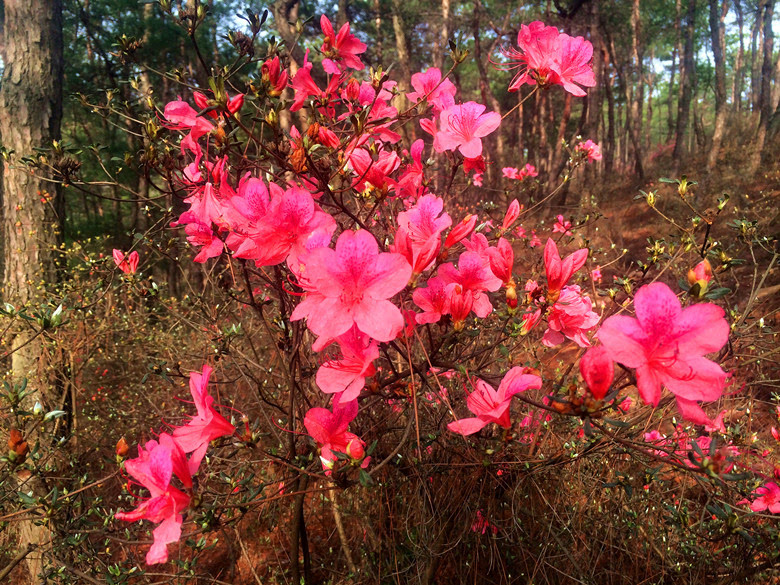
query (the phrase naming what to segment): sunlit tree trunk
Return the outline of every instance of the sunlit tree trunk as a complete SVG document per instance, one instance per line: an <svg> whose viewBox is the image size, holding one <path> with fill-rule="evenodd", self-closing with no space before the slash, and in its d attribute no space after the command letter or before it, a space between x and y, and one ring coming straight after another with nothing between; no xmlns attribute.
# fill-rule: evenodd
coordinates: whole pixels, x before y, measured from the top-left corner
<svg viewBox="0 0 780 585"><path fill-rule="evenodd" d="M687 9L684 35L685 39L684 54L681 62L682 66L680 72L681 94L678 106L678 112L673 155L678 168L683 164L686 153L685 141L689 127L691 104L693 92L694 64L694 41L696 6L696 0L689 0Z"/></svg>
<svg viewBox="0 0 780 585"><path fill-rule="evenodd" d="M451 4L450 0L441 0L441 21L438 39L434 39L433 61L435 67L442 69L444 64L444 57L447 53L448 49L448 44L450 33L450 12Z"/></svg>
<svg viewBox="0 0 780 585"><path fill-rule="evenodd" d="M3 146L16 154L5 162L2 181L3 277L2 301L20 306L37 302L58 276L58 248L62 238L63 205L60 190L49 180L54 177L46 169L57 163L57 153L44 156L42 167L33 174L20 162L21 157L33 154L35 148L51 148L53 141L59 139L62 114L63 49L61 0L5 0L3 60L5 67L0 95L0 134ZM14 332L11 347L22 347L11 356L11 368L15 381L26 377L28 394L20 407L30 411L35 402L54 407L57 397L52 396L47 378L46 354L40 339L28 327ZM22 546L33 545L38 547L26 558L33 581L38 582L37 576L44 568L44 557L51 544L51 526L41 518L39 527L29 520L20 523ZM47 493L45 478L34 475L20 483L20 490L33 492L38 497ZM37 438L28 435L27 440L31 446Z"/></svg>
<svg viewBox="0 0 780 585"><path fill-rule="evenodd" d="M772 113L771 106L771 90L773 70L773 33L772 24L773 18L774 0L766 0L763 4L762 20L763 32L763 58L761 70L761 87L759 101L759 121L755 137L749 168L750 173L754 174L760 165L766 139L769 120Z"/></svg>
<svg viewBox="0 0 780 585"><path fill-rule="evenodd" d="M710 151L707 162L707 169L712 170L716 163L724 132L726 115L726 100L725 55L725 27L724 23L728 10L728 1L720 3L716 0L709 0L709 21L712 47L715 65L715 82L714 86L715 98L715 124Z"/></svg>
<svg viewBox="0 0 780 585"><path fill-rule="evenodd" d="M759 69L760 53L763 47L758 43L758 39L761 29L761 14L766 0L760 0L754 16L754 21L751 30L751 51L750 70L751 82L750 101L751 111L755 113L759 111L760 84Z"/></svg>
<svg viewBox="0 0 780 585"><path fill-rule="evenodd" d="M735 6L737 17L739 41L739 46L735 61L733 72L733 77L732 94L731 98L734 110L738 113L741 109L742 99L742 93L744 85L744 19L741 4L741 0L735 0Z"/></svg>

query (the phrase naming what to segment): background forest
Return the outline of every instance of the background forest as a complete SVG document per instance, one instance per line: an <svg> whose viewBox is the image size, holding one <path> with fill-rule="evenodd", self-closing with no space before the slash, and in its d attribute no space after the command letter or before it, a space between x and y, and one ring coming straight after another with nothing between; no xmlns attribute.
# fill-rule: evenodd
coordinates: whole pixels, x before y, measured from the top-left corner
<svg viewBox="0 0 780 585"><path fill-rule="evenodd" d="M9 450L0 463L0 583L595 583L780 583L780 523L770 512L753 514L744 504L763 479L780 481L777 240L780 211L780 61L774 0L550 0L546 2L375 0L303 1L205 0L4 0L0 22L0 141L3 166L0 324L4 378L0 394L0 430ZM626 367L608 417L598 421L537 394L523 404L521 429L483 432L476 446L442 431L453 409L429 378L480 367L498 387L499 373L519 364L550 375L558 395L575 395L578 349L535 349L518 317L503 304L490 328L469 324L454 348L455 331L427 328L430 375L385 349L356 423L373 463L365 469L341 452L339 472L326 473L302 422L307 407L323 406L312 384L323 357L302 352L303 324L292 325L284 295L299 295L289 274L217 258L193 263L198 247L178 219L187 208L181 177L187 156L166 118L166 103L193 102L195 90L216 97L199 117L218 126L214 141L238 169L265 172L263 147L239 142L240 129L259 127L284 175L296 172L294 130L314 140L316 108L291 111L292 87L274 95L266 63L278 55L292 78L312 60L314 81L322 87L322 14L366 44L360 80L397 82L392 105L409 116L397 127L404 157L417 139L431 140L416 121L425 111L408 100L413 75L434 66L450 76L459 102L476 101L502 116L500 128L483 139L484 173L471 176L441 152L424 158L426 184L445 199L454 224L478 214L477 231L497 230L512 199L522 206L515 246L518 297L528 277L542 278L541 246L550 232L572 250L590 248L585 288L602 314L624 311L640 286L660 278L684 291L691 303L713 301L723 307L732 329L729 344L717 357L733 378L719 407L720 434L705 443L686 433L672 402L642 406ZM218 439L168 564L144 565L152 527L118 521L115 512L132 508L137 492L122 464L162 427L189 421L188 377L207 363L215 370L211 388L236 435ZM595 84L584 97L534 84L507 91L516 71L509 66L521 26L538 20L592 43ZM218 97L240 94L253 109L237 128L224 123ZM643 447L654 430L687 446L666 454ZM112 249L138 252L141 262L130 270L112 258ZM588 139L600 145L602 158L587 163L576 146ZM355 197L373 213L384 198L355 187ZM521 181L508 180L506 169L530 166L538 173ZM705 281L687 275L704 258L713 266ZM486 351L473 349L487 335ZM748 461L733 469L737 453Z"/></svg>

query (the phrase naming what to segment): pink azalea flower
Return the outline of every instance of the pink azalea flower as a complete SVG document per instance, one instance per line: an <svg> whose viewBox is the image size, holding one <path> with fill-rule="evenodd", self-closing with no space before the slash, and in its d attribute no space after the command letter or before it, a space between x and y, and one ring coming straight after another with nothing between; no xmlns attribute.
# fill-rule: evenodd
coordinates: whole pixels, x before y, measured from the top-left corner
<svg viewBox="0 0 780 585"><path fill-rule="evenodd" d="M310 191L297 187L291 187L284 191L278 185L271 183L271 200L263 217L252 227L246 230L246 238L238 236L228 236L228 243L235 251L235 257L253 259L258 266L272 266L287 261L288 265L297 263L298 256L305 251L307 241L315 232L322 232L330 236L336 229L335 220L316 204ZM261 203L257 202L256 210L260 212Z"/></svg>
<svg viewBox="0 0 780 585"><path fill-rule="evenodd" d="M290 108L292 112L299 110L307 99L312 96L322 98L325 94L314 81L311 76L312 63L308 61L309 50L307 49L304 56L303 66L298 70L293 78L291 85L295 92L294 101Z"/></svg>
<svg viewBox="0 0 780 585"><path fill-rule="evenodd" d="M210 366L204 365L201 373L191 372L189 386L198 414L192 418L187 425L173 429L173 439L184 453L192 453L189 462L189 468L191 475L196 472L208 448L210 442L219 437L232 435L235 430L234 426L215 410L212 405L214 398L208 394L207 388L210 376L213 370Z"/></svg>
<svg viewBox="0 0 780 585"><path fill-rule="evenodd" d="M621 315L614 315L606 320L596 335L608 351L612 360L636 370L637 385L641 397L647 403L657 406L664 386L674 394L683 417L699 424L711 423L699 405L698 401L714 401L720 397L725 386L726 374L718 364L705 358L703 355L720 350L727 341L730 330L722 309L711 303L700 303L683 309L678 298L666 284L658 282L641 287L637 292L634 301L637 318Z"/></svg>
<svg viewBox="0 0 780 585"><path fill-rule="evenodd" d="M502 281L502 284L507 285L512 279L512 272L514 261L514 252L510 243L502 237L500 237L496 247L488 249L490 267L494 275Z"/></svg>
<svg viewBox="0 0 780 585"><path fill-rule="evenodd" d="M403 254L413 269L413 273L419 274L431 266L439 252L441 245L441 233L450 226L452 222L450 217L446 212L442 213L444 201L435 195L429 194L420 198L415 206L406 211L399 213L397 220L399 227L396 233L394 246L390 250Z"/></svg>
<svg viewBox="0 0 780 585"><path fill-rule="evenodd" d="M589 87L595 86L595 79L590 62L593 50L591 43L583 38L559 33L555 27L545 26L542 22L536 21L527 26L522 24L517 41L519 50L509 49L504 52L510 60L507 70L518 69L519 71L509 86L509 91L518 91L524 83L537 84L543 87L559 83L567 91L576 96L586 95L580 86Z"/></svg>
<svg viewBox="0 0 780 585"><path fill-rule="evenodd" d="M757 496L750 505L750 509L755 512L767 511L771 513L780 513L780 487L774 482L768 482L756 489L755 494Z"/></svg>
<svg viewBox="0 0 780 585"><path fill-rule="evenodd" d="M427 281L427 286L415 289L412 296L414 303L424 311L416 315L416 320L417 324L436 323L441 319L441 316L447 312L447 302L448 296L446 290L446 284L442 278L438 277L434 277Z"/></svg>
<svg viewBox="0 0 780 585"><path fill-rule="evenodd" d="M466 400L469 409L476 417L456 420L448 424L448 430L467 436L477 432L490 423L496 423L505 428L511 428L511 423L509 410L512 396L528 389L541 389L542 381L540 377L526 372L526 368L514 367L508 371L502 380L497 390L482 380L477 380L473 391L468 396Z"/></svg>
<svg viewBox="0 0 780 585"><path fill-rule="evenodd" d="M548 328L543 337L542 343L549 348L560 344L567 338L573 341L581 347L589 347L591 344L586 334L597 325L600 318L592 309L592 304L589 297L581 293L579 286L572 285L564 287L556 301L553 305L548 316Z"/></svg>
<svg viewBox="0 0 780 585"><path fill-rule="evenodd" d="M398 180L397 187L397 192L400 197L415 197L423 193L424 172L423 170L422 155L424 147L424 140L418 139L412 145L410 152L412 163L406 166L404 171Z"/></svg>
<svg viewBox="0 0 780 585"><path fill-rule="evenodd" d="M502 167L502 173L503 177L510 179L518 179L519 172L517 168L513 167Z"/></svg>
<svg viewBox="0 0 780 585"><path fill-rule="evenodd" d="M592 44L582 37L572 37L566 34L561 34L559 38L559 49L552 67L555 82L561 84L565 90L575 96L585 96L586 92L578 86L594 87L596 82L592 67L590 63L592 58L593 50Z"/></svg>
<svg viewBox="0 0 780 585"><path fill-rule="evenodd" d="M490 268L489 258L480 256L477 252L465 251L459 257L457 270L451 262L440 266L438 273L446 284L456 284L461 285L463 289L473 294L473 311L479 318L484 318L492 312L493 307L485 291L493 292L499 289L501 285L501 280L493 274Z"/></svg>
<svg viewBox="0 0 780 585"><path fill-rule="evenodd" d="M506 231L519 216L520 211L521 207L517 199L513 199L508 208L501 226L502 231Z"/></svg>
<svg viewBox="0 0 780 585"><path fill-rule="evenodd" d="M555 292L561 291L573 274L583 266L588 256L588 249L579 249L562 260L559 254L556 243L550 237L545 245L544 254L544 260L545 268L548 284L548 296L555 300Z"/></svg>
<svg viewBox="0 0 780 585"><path fill-rule="evenodd" d="M464 173L468 174L470 172L475 171L480 174L484 173L486 169L486 162L483 156L479 155L478 157L472 158L464 158L463 165Z"/></svg>
<svg viewBox="0 0 780 585"><path fill-rule="evenodd" d="M469 236L475 229L477 220L477 216L472 214L467 214L464 219L451 229L446 238L444 246L446 250L448 249Z"/></svg>
<svg viewBox="0 0 780 585"><path fill-rule="evenodd" d="M195 262L202 263L211 258L217 257L222 254L224 247L223 241L215 235L211 227L205 225L199 222L195 222L186 224L185 229L188 241L192 246L201 247L199 252L194 259Z"/></svg>
<svg viewBox="0 0 780 585"><path fill-rule="evenodd" d="M434 149L438 152L458 149L465 158L474 158L480 156L482 152L482 138L496 130L501 125L501 116L498 112L483 113L486 106L473 102L467 102L463 104L451 106L440 113L440 128L434 139Z"/></svg>
<svg viewBox="0 0 780 585"><path fill-rule="evenodd" d="M553 227L553 233L561 233L566 236L570 236L573 235L571 231L572 225L570 221L566 220L563 215L558 215L557 220Z"/></svg>
<svg viewBox="0 0 780 585"><path fill-rule="evenodd" d="M350 24L346 22L336 34L329 19L323 14L320 21L322 31L325 36L325 41L320 50L326 58L323 61L323 67L327 73L337 75L341 73L340 65L356 70L362 70L364 65L358 56L366 51L368 45L358 40L356 36L350 33Z"/></svg>
<svg viewBox="0 0 780 585"><path fill-rule="evenodd" d="M535 230L532 230L532 234L530 239L529 242L529 247L533 248L541 245L541 241L539 237L537 235Z"/></svg>
<svg viewBox="0 0 780 585"><path fill-rule="evenodd" d="M137 251L126 254L120 250L114 248L112 253L113 259L118 268L124 273L131 274L136 272L139 260L139 255Z"/></svg>
<svg viewBox="0 0 780 585"><path fill-rule="evenodd" d="M560 34L556 27L546 26L541 21L536 21L528 25L522 25L518 34L517 43L520 50L508 49L504 51L505 55L510 58L509 70L515 69L519 70L511 82L508 88L510 92L518 91L523 84L527 83L532 85L537 83L543 86L555 82L550 79L552 71L560 46L559 38Z"/></svg>
<svg viewBox="0 0 780 585"><path fill-rule="evenodd" d="M304 417L304 424L309 434L320 447L320 458L327 475L329 475L335 464L337 458L334 452L347 454L354 460L363 460L361 467L367 467L370 458L365 458L365 443L353 433L347 431L349 424L357 416L358 410L357 399L349 402L342 401L334 405L332 411L322 408L311 408Z"/></svg>
<svg viewBox="0 0 780 585"><path fill-rule="evenodd" d="M400 167L400 158L396 152L383 150L378 154L377 160L373 159L370 153L365 148L356 148L349 156L349 161L355 175L352 186L358 191L363 191L371 187L374 188L382 194L386 194L391 188L395 188L396 182L389 177Z"/></svg>
<svg viewBox="0 0 780 585"><path fill-rule="evenodd" d="M437 68L430 68L424 72L412 74L411 85L415 91L407 93L407 97L413 104L425 98L433 107L434 113L438 113L456 104L454 98L456 91L456 86L448 79L442 81L441 71Z"/></svg>
<svg viewBox="0 0 780 585"><path fill-rule="evenodd" d="M197 111L188 104L180 99L170 102L165 106L164 115L169 124L169 128L182 130L189 129L189 134L181 141L181 149L183 154L186 148L197 154L201 150L197 143L199 138L209 133L214 129L214 125L203 116L199 116Z"/></svg>
<svg viewBox="0 0 780 585"><path fill-rule="evenodd" d="M607 394L614 378L614 365L608 354L607 350L602 346L589 348L582 357L580 361L579 367L581 374L589 389L591 394L598 400L602 400Z"/></svg>
<svg viewBox="0 0 780 585"><path fill-rule="evenodd" d="M378 344L353 326L351 330L337 338L342 356L340 360L330 360L324 363L318 370L315 379L318 387L324 392L330 394L338 394L337 403L354 401L358 396L365 385L366 378L371 376L376 372L373 363L379 356Z"/></svg>
<svg viewBox="0 0 780 585"><path fill-rule="evenodd" d="M295 309L291 316L292 321L307 318L308 328L317 335L332 339L346 332L355 324L360 331L379 341L389 341L395 338L403 327L403 318L399 309L388 299L405 288L413 271L402 255L394 253L380 253L374 236L364 230L354 232L347 230L339 236L335 249L319 248L310 252L306 260L307 296Z"/></svg>
<svg viewBox="0 0 780 585"><path fill-rule="evenodd" d="M166 563L168 559L167 544L178 541L181 536L182 512L189 507L190 496L170 484L175 472L186 485L192 486L191 478L183 462L184 456L169 435L161 435L160 442L152 441L147 442L144 449L139 446L139 457L125 462L125 468L131 476L150 492L150 498L142 501L136 509L130 512L116 512L115 518L131 522L145 519L160 525L153 531L154 541L146 556L146 564Z"/></svg>
<svg viewBox="0 0 780 585"><path fill-rule="evenodd" d="M475 173L472 178L473 184L476 186L481 187L483 184L483 173Z"/></svg>
<svg viewBox="0 0 780 585"><path fill-rule="evenodd" d="M226 107L228 113L233 114L237 113L243 105L244 99L244 94L238 94L232 97L228 97ZM210 100L206 95L198 91L193 91L193 99L195 103L202 111L212 106L217 105L215 101ZM219 119L221 115L218 111L212 109L205 114L213 119Z"/></svg>
<svg viewBox="0 0 780 585"><path fill-rule="evenodd" d="M272 97L278 97L283 92L287 85L288 81L288 75L287 71L281 68L279 57L276 55L273 59L269 59L264 62L261 67L261 78L268 86L268 95Z"/></svg>
<svg viewBox="0 0 780 585"><path fill-rule="evenodd" d="M579 152L588 157L587 158L588 162L592 162L595 160L601 160L602 156L600 146L589 139L587 141L578 143L575 148L575 152Z"/></svg>
<svg viewBox="0 0 780 585"><path fill-rule="evenodd" d="M597 266L596 268L591 271L591 277L593 281L597 283L601 282L602 278L602 274L601 271L600 266Z"/></svg>
<svg viewBox="0 0 780 585"><path fill-rule="evenodd" d="M531 164L526 164L524 168L520 172L521 177L520 178L521 180L527 177L537 177L538 173L537 169Z"/></svg>
<svg viewBox="0 0 780 585"><path fill-rule="evenodd" d="M618 408L624 413L628 413L633 405L633 401L630 397L626 397L625 399L621 401L618 405Z"/></svg>

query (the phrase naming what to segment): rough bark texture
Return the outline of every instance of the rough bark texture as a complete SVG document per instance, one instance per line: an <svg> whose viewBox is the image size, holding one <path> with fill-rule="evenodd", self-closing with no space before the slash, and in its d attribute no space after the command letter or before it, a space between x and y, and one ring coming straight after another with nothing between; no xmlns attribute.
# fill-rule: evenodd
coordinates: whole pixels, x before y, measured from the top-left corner
<svg viewBox="0 0 780 585"><path fill-rule="evenodd" d="M5 43L3 56L5 68L0 95L0 135L3 146L14 154L4 165L2 202L3 218L3 267L2 299L18 306L35 301L57 276L57 249L62 233L62 209L60 193L53 183L43 179L52 177L46 170L57 161L50 156L41 157L41 167L32 175L20 157L32 155L35 147L50 148L53 140L59 139L62 113L63 44L61 0L6 0L4 22ZM12 347L24 347L12 355L11 368L15 379L27 378L29 393L22 407L27 409L37 400L46 406L48 386L45 382L45 356L40 340L30 329L21 329L12 336ZM44 556L51 543L51 532L47 523L37 526L28 520L19 524L22 546L33 545L34 551L26 558L33 582L38 582L37 576L44 568ZM36 496L46 489L40 478L34 476L19 480L21 490L34 492Z"/></svg>
<svg viewBox="0 0 780 585"><path fill-rule="evenodd" d="M686 17L684 54L681 63L682 67L680 72L681 94L678 109L675 144L673 155L678 167L683 164L686 152L685 141L689 125L691 104L693 92L694 60L694 41L696 6L696 0L689 0Z"/></svg>
<svg viewBox="0 0 780 585"><path fill-rule="evenodd" d="M719 5L718 0L709 0L709 20L711 36L711 41L715 65L715 125L710 152L708 156L707 169L711 170L715 167L722 140L725 127L726 113L726 94L725 57L725 28L724 23L728 10L728 2L726 1Z"/></svg>
<svg viewBox="0 0 780 585"><path fill-rule="evenodd" d="M773 72L773 31L772 27L774 4L774 0L767 0L762 3L763 13L762 23L763 27L763 58L761 70L761 87L759 99L759 109L760 115L754 143L754 151L751 156L749 167L750 174L755 174L760 165L766 139L768 124L772 113L771 108L771 88Z"/></svg>

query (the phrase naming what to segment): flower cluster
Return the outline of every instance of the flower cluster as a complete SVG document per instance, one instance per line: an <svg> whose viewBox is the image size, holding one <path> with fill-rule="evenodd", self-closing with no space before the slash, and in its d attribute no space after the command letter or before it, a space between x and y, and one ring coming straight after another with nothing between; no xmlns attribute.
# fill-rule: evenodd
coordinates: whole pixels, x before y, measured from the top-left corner
<svg viewBox="0 0 780 585"><path fill-rule="evenodd" d="M232 435L235 429L232 424L213 408L213 397L209 395L207 388L212 369L205 364L201 373L193 372L190 376L190 391L198 413L185 425L173 428L172 433L161 433L157 439L138 446L138 457L125 462L125 470L135 481L149 491L150 497L142 501L136 509L130 512L116 512L116 518L127 521L149 520L160 525L153 531L154 541L146 556L146 563L151 564L164 563L168 560L167 545L180 539L183 514L190 505L193 481L211 441L220 437ZM181 488L173 485L174 478L178 478ZM186 454L191 454L188 460Z"/></svg>

